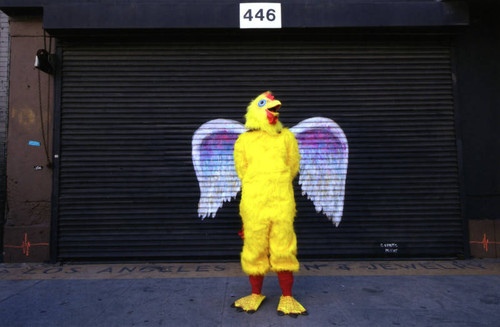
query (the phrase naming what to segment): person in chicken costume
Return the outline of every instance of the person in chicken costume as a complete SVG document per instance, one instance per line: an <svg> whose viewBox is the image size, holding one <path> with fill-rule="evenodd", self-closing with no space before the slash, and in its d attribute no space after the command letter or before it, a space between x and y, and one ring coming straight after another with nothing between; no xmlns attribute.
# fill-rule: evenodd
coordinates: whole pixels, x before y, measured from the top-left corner
<svg viewBox="0 0 500 327"><path fill-rule="evenodd" d="M252 294L235 302L234 306L248 312L256 311L265 297L261 292L264 275L270 270L277 272L279 283L283 293L278 306L278 312L284 314L307 314L305 308L292 297L293 273L300 268L296 257L297 249L297 241L293 226L296 209L292 182L298 173L300 158L298 144L292 132L282 126L278 118L281 104L269 91L262 94L250 103L247 110L245 127L248 131L240 135L235 143L234 158L236 171L242 183L242 195L240 205L240 213L243 224L244 245L241 255L242 270L248 274L252 288Z"/></svg>
<svg viewBox="0 0 500 327"><path fill-rule="evenodd" d="M294 193L292 182L300 171L299 183L303 191L314 203L317 212L323 212L337 227L340 222L343 209L348 150L347 140L341 128L331 119L320 117L306 119L291 129L284 128L278 117L281 103L268 91L261 94L248 105L244 126L234 120L216 119L203 124L194 134L192 143L193 151L193 163L201 191L198 212L200 218L215 217L217 211L225 202L235 198L241 187L240 215L243 227L240 233L243 239L241 258L242 269L249 277L252 293L236 301L231 305L239 311L254 313L265 299L262 290L264 276L269 270L276 272L282 293L277 309L278 314L291 316L306 315L308 311L292 296L293 272L300 270L297 258L297 240L293 225L296 212Z"/></svg>

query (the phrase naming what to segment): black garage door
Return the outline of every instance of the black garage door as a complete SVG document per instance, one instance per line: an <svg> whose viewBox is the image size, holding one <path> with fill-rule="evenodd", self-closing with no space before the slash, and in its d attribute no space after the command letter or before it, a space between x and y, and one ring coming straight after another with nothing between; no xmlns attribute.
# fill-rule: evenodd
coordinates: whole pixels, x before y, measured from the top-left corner
<svg viewBox="0 0 500 327"><path fill-rule="evenodd" d="M460 209L450 43L443 37L334 36L314 31L302 34L281 32L268 33L242 32L178 33L145 41L145 37L70 39L60 44L62 56L60 126L57 208L55 212L57 260L157 259L162 260L217 260L238 258L242 243L237 234L240 227L238 211L239 197L223 205L215 218L199 219L197 212L200 193L192 161L191 143L194 132L207 121L220 118L242 121L246 106L251 99L267 89L283 102L281 121L290 128L308 117L326 117L332 119L343 129L349 143L349 160L342 222L337 229L324 215L316 213L313 205L296 185L298 212L296 223L300 258L431 257L456 257L464 254L463 226Z"/></svg>

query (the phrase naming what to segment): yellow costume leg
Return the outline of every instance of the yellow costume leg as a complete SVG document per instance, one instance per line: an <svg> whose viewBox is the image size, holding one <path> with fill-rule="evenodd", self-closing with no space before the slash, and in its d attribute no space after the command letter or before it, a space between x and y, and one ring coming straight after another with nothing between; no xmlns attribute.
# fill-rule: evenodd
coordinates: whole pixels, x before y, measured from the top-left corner
<svg viewBox="0 0 500 327"><path fill-rule="evenodd" d="M286 271L294 272L299 270L299 263L296 257L297 251L297 244L296 235L293 228L293 217L289 219L278 219L273 222L269 236L270 258L271 270L275 272Z"/></svg>
<svg viewBox="0 0 500 327"><path fill-rule="evenodd" d="M243 249L241 253L241 264L244 272L249 275L264 275L270 270L269 255L269 224L265 223L257 223L255 219L250 223L247 223L247 219L243 218L244 230L244 242Z"/></svg>
<svg viewBox="0 0 500 327"><path fill-rule="evenodd" d="M245 311L248 313L254 313L259 307L265 298L260 292L263 277L270 267L268 255L269 251L268 241L269 229L269 224L259 222L253 217L252 223L248 223L248 217L242 217L244 229L243 231L244 237L244 242L243 249L241 253L241 263L243 271L250 276L250 281L260 278L260 286L256 286L256 291L254 292L255 285L252 282L252 294L248 296L241 298L231 305L239 311Z"/></svg>
<svg viewBox="0 0 500 327"><path fill-rule="evenodd" d="M270 233L270 255L271 269L278 273L278 277L280 281L280 285L285 295L281 296L277 311L279 315L289 315L295 318L299 315L306 315L308 314L305 308L291 296L291 290L293 283L293 275L291 272L299 270L299 263L296 257L297 251L297 241L293 226L293 217L289 219L278 219L273 222Z"/></svg>

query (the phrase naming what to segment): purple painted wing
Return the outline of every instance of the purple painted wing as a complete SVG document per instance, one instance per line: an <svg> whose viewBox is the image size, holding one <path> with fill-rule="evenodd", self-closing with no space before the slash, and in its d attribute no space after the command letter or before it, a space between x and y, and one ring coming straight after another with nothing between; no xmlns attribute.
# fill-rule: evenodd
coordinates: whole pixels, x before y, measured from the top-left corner
<svg viewBox="0 0 500 327"><path fill-rule="evenodd" d="M323 212L337 227L341 221L343 210L346 178L348 162L348 144L345 135L340 127L331 119L320 117L315 117L307 119L290 129L295 135L298 142L301 157L299 183L302 189L302 193L312 200L318 213Z"/></svg>
<svg viewBox="0 0 500 327"><path fill-rule="evenodd" d="M235 171L233 155L235 142L239 135L245 131L244 125L236 121L224 119L216 119L208 122L200 126L193 136L192 141L192 159L200 189L200 198L198 206L198 215L203 219L209 216L214 218L219 208L221 208L224 202L229 201L236 196L241 187L241 183Z"/></svg>

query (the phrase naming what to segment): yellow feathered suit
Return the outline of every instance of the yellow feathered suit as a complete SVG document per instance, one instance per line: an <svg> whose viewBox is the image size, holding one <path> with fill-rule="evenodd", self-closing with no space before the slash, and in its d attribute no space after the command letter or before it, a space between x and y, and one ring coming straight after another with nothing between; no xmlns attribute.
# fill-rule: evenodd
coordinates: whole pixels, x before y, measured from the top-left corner
<svg viewBox="0 0 500 327"><path fill-rule="evenodd" d="M265 298L261 293L263 276L270 270L278 273L279 282L283 292L278 309L278 313L291 315L306 314L306 310L291 296L291 287L293 283L293 273L300 268L296 257L297 243L293 225L296 209L292 182L298 173L300 158L298 144L293 133L283 127L278 119L281 103L269 92L265 92L252 101L247 108L245 127L247 131L239 136L235 144L234 157L236 171L242 183L242 195L240 205L240 213L243 224L244 243L241 255L242 270L249 275L253 294L236 301L233 305L243 311L254 312Z"/></svg>

